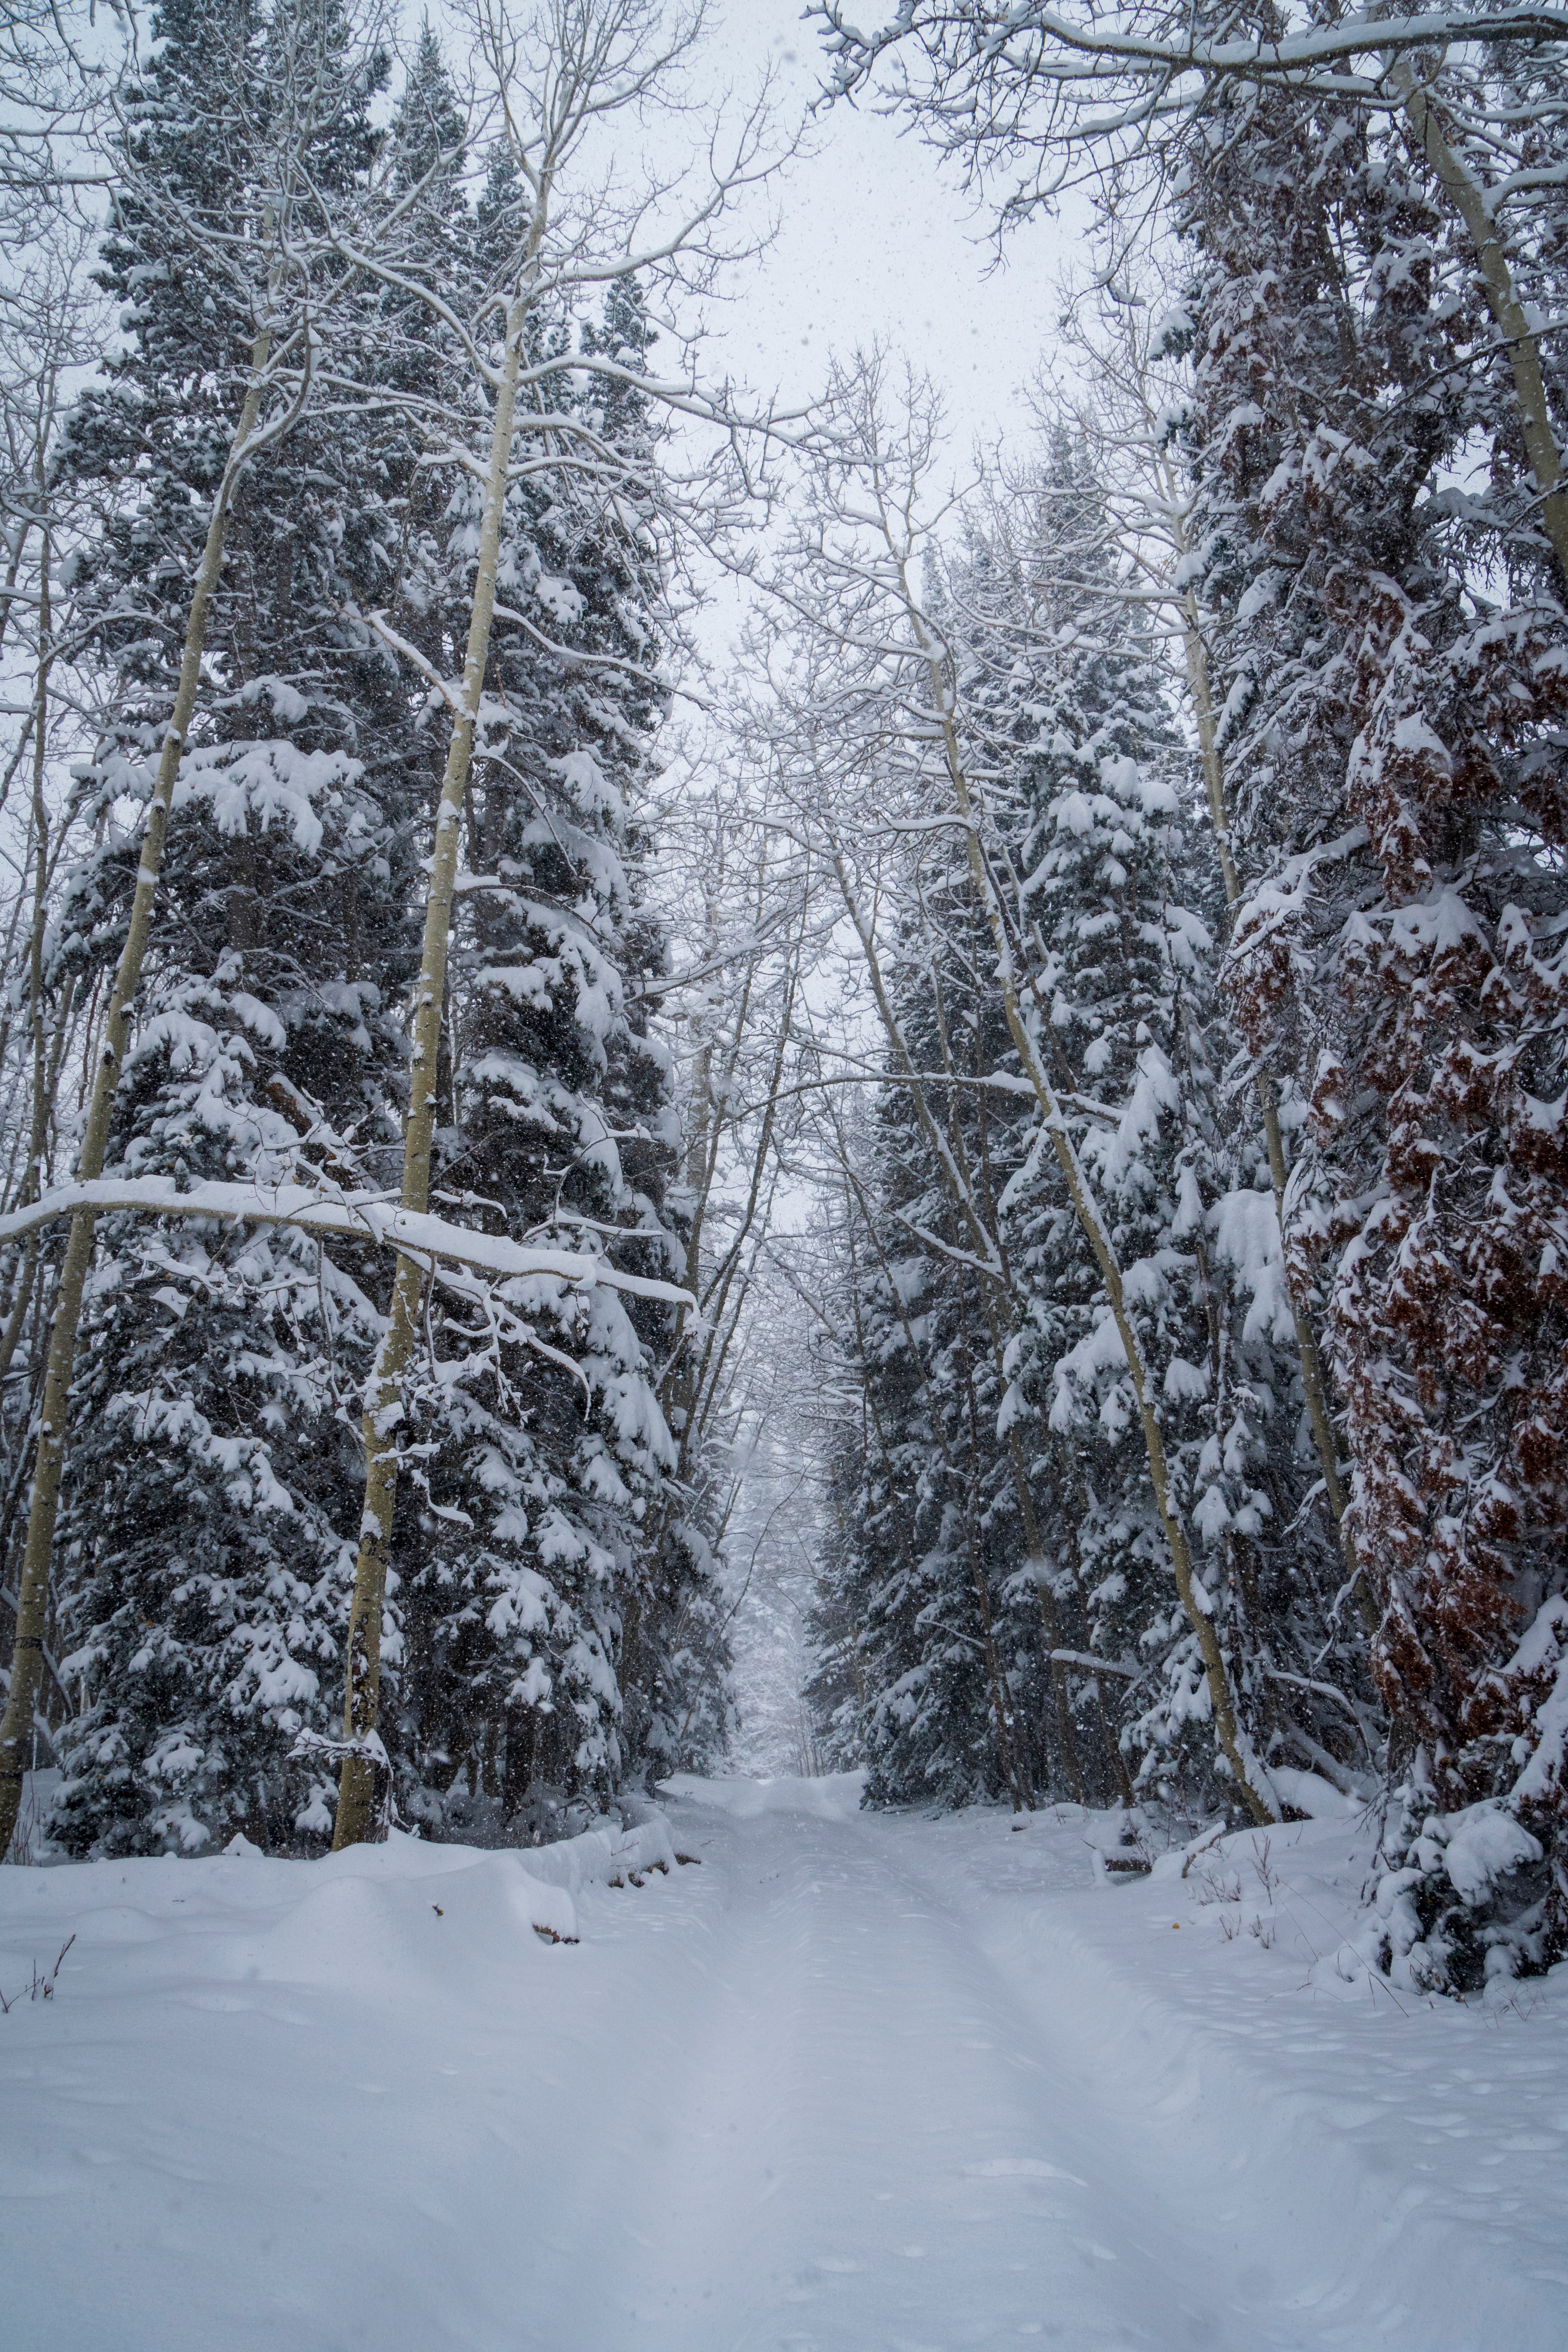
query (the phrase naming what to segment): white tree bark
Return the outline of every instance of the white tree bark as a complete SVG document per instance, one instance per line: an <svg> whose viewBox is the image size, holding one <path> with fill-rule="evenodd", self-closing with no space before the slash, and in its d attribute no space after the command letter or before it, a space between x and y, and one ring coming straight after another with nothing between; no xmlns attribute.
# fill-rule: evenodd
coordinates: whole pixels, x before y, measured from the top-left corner
<svg viewBox="0 0 1568 2352"><path fill-rule="evenodd" d="M413 1032L410 1104L405 1127L401 1202L404 1211L422 1214L428 1207L440 1037L444 1014L447 953L462 830L461 820L488 661L521 353L543 217L537 207L523 285L508 308L503 364L496 397L460 706L454 723L437 808ZM391 1548L398 1463L396 1431L402 1413L402 1383L416 1341L426 1269L424 1258L398 1255L390 1316L371 1377L363 1423L366 1460L365 1490L349 1625L341 1785L332 1841L334 1852L375 1835L377 1770L385 1767L378 1734L382 1621Z"/></svg>
<svg viewBox="0 0 1568 2352"><path fill-rule="evenodd" d="M177 692L144 824L130 926L112 983L79 1163L79 1176L89 1181L100 1177L134 996L149 941L175 777L195 706L208 614L221 571L225 530L234 491L256 431L271 337L264 324L252 347L249 381L213 508L188 614ZM67 1432L68 1402L86 1278L92 1250L96 1212L86 1205L73 1214L56 1293L17 1605L10 1691L0 1727L0 1856L7 1850L16 1822L43 1666L43 1643L52 1551Z"/></svg>

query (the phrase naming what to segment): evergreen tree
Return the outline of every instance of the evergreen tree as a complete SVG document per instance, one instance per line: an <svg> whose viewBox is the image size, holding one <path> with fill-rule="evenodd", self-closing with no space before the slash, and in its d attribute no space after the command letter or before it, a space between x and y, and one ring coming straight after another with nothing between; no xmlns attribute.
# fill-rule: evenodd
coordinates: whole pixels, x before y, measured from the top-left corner
<svg viewBox="0 0 1568 2352"><path fill-rule="evenodd" d="M1201 478L1210 602L1218 614L1247 899L1234 948L1235 999L1255 1050L1297 1078L1311 1107L1289 1192L1293 1280L1321 1276L1352 1465L1356 1538L1382 1608L1374 1671L1394 1719L1404 1806L1391 1823L1388 1952L1420 1982L1457 1986L1552 1958L1565 1934L1561 1735L1550 1696L1563 1647L1564 1330L1558 1266L1563 1210L1560 582L1527 548L1500 562L1485 507L1434 489L1473 436L1491 448L1500 492L1516 464L1488 374L1468 355L1491 336L1435 194L1397 139L1357 116L1238 96L1195 150L1188 221L1200 259L1192 450ZM1445 1861L1476 1804L1491 1824L1484 1867Z"/></svg>
<svg viewBox="0 0 1568 2352"><path fill-rule="evenodd" d="M1114 601L1098 491L1080 446L1060 434L1034 480L1034 529L970 557L968 599L992 625L977 695L1002 767L1021 932L1034 964L1033 996L1058 1087L1084 1102L1079 1150L1108 1225L1159 1403L1178 1506L1200 1538L1205 1603L1226 1646L1231 1680L1254 1702L1256 1742L1268 1709L1246 1668L1268 1643L1255 1542L1273 1510L1265 1485L1264 1429L1282 1369L1269 1360L1272 1329L1247 1347L1211 1231L1214 1208L1227 1192L1224 1141L1216 1125L1215 877L1205 835L1193 825L1193 778L1137 615ZM1016 1381L1007 1408L1031 1427L1037 1474L1055 1477L1062 1545L1054 1573L1059 1599L1088 1625L1088 1650L1145 1672L1126 1732L1151 1789L1203 1802L1215 1796L1204 1663L1169 1572L1125 1358L1085 1234L1042 1136L1027 1136L1004 1201L1019 1272L1021 1325L1008 1359Z"/></svg>
<svg viewBox="0 0 1568 2352"><path fill-rule="evenodd" d="M605 352L637 372L647 338L635 289L616 285L594 333L562 317L534 322L535 407L521 414L514 484L509 495L482 723L466 809L468 871L450 962L449 1121L438 1134L437 1187L501 1233L569 1248L607 1243L623 1270L667 1278L681 1263L660 1205L676 1144L665 1049L650 1035L636 989L662 967L663 938L641 905L645 789L665 694L658 679L664 572L648 424L635 392L573 367L574 352ZM669 1344L668 1311L537 1279L501 1286L493 1308L444 1280L431 1307L429 1357L416 1388L397 1526L405 1651L389 1738L405 1811L435 1828L548 1830L571 1805L591 1811L651 1756L666 1769L689 1696L660 1635L715 1571L693 1545L657 1580L645 1530L674 1453L650 1381L655 1350ZM458 484L449 507L445 608L462 613L475 550L467 487ZM493 168L478 216L478 266L504 246L515 201L505 158ZM629 1720L621 1667L635 1678Z"/></svg>
<svg viewBox="0 0 1568 2352"><path fill-rule="evenodd" d="M297 1735L329 1719L359 1472L351 1405L375 1334L374 1269L351 1249L327 1255L298 1234L106 1220L86 1313L62 1528L59 1610L83 1706L66 1734L58 1832L74 1853L197 1849L239 1827L268 1847L319 1836L330 1826L321 1776L289 1760ZM109 1163L128 1173L269 1183L313 1168L322 1181L351 1181L395 1143L402 1048L395 1008L408 966L406 906L424 764L396 670L352 613L396 575L403 469L360 415L307 420L252 462L237 494L206 649L206 690L180 770L156 919ZM81 788L103 840L74 883L61 924L57 963L91 983L117 951L133 876L134 825L174 698L183 613L254 329L237 287L195 269L175 235L183 205L237 231L265 210L268 112L294 25L286 7L263 23L239 0L169 0L133 112L138 173L116 198L103 280L127 304L128 342L82 404L65 461L102 517L76 560L78 594L111 679L110 722ZM311 169L329 196L362 181L375 149L369 116L385 58L355 60L346 23L331 20L319 109Z"/></svg>
<svg viewBox="0 0 1568 2352"><path fill-rule="evenodd" d="M972 1084L1016 1066L989 976L990 945L964 871L934 858L887 965L900 1045L889 1066L952 1075L916 1090L895 1082L879 1102L858 1164L849 1163L848 1265L840 1276L843 1346L861 1384L863 1466L838 1526L832 1571L820 1594L823 1621L853 1623L857 1713L872 1801L964 1801L1004 1794L1025 1805L1042 1789L1083 1793L1079 1736L1099 1727L1075 1718L1071 1695L1047 1659L1061 1633L1053 1600L1041 1593L1057 1490L1030 1465L1006 1400L1005 1348L1017 1311L1017 1273L1000 1202L1026 1128L1014 1098Z"/></svg>
<svg viewBox="0 0 1568 2352"><path fill-rule="evenodd" d="M840 1542L855 1576L847 1611L860 1628L856 1656L866 1695L863 1715L868 1801L960 1803L1014 1793L1021 1802L1036 1782L1022 1717L1038 1689L1022 1690L998 1623L1006 1578L1018 1564L1016 1538L996 1500L1008 1466L995 1433L997 1392L978 1278L945 1255L969 1241L930 1164L906 1089L893 1087L875 1120L877 1157L860 1201L857 1255L844 1307L865 1391L866 1459ZM933 1026L930 984L902 993L906 1037L931 1045Z"/></svg>
<svg viewBox="0 0 1568 2352"><path fill-rule="evenodd" d="M1173 1580L1126 1358L1087 1234L1019 1075L966 865L928 848L892 964L909 1067L947 1071L940 1167L910 1091L883 1104L858 1202L863 1264L850 1297L868 1415L864 1481L823 1608L855 1620L872 1794L905 1798L933 1786L953 1800L1005 1785L1131 1799L1132 1787L1201 1809L1233 1794L1209 1728L1210 1691L1196 1627ZM986 836L1047 1065L1078 1129L1078 1153L1107 1229L1158 1407L1175 1507L1191 1530L1201 1594L1261 1769L1321 1770L1352 1787L1357 1733L1309 1687L1310 1664L1331 1636L1337 1562L1299 1521L1314 1475L1266 1155L1247 1124L1250 1090L1220 1082L1232 1051L1216 995L1220 880L1152 650L1110 575L1100 498L1079 446L1060 436L1021 499L975 520L938 596L970 760L987 776Z"/></svg>

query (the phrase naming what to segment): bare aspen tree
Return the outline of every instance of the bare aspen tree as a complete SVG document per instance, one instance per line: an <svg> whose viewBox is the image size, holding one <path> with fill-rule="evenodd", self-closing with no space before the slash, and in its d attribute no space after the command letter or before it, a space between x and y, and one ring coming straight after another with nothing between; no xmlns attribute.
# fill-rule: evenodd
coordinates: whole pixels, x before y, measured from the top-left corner
<svg viewBox="0 0 1568 2352"><path fill-rule="evenodd" d="M124 0L95 7L92 0L8 0L0 32L0 218L19 241L50 215L68 209L86 218L92 193L107 184L110 175L98 145L98 135L132 58L136 31L135 12Z"/></svg>
<svg viewBox="0 0 1568 2352"><path fill-rule="evenodd" d="M1447 132L1440 94L1419 77L1408 58L1399 54L1388 61L1388 80L1398 96L1416 144L1471 237L1479 277L1508 360L1520 416L1521 437L1540 502L1541 521L1564 581L1568 581L1568 491L1563 488L1564 463L1554 434L1535 331L1538 322L1517 292L1508 257L1505 230L1500 223L1498 201L1468 166Z"/></svg>
<svg viewBox="0 0 1568 2352"><path fill-rule="evenodd" d="M207 611L218 576L229 501L246 459L255 448L272 328L263 323L252 349L250 379L213 510L187 623L179 688L144 824L132 915L110 997L78 1168L79 1179L91 1182L102 1171L132 1004L150 935L155 892L179 758L195 705ZM72 1217L56 1293L18 1601L11 1686L0 1728L0 1840L7 1845L15 1824L42 1663L43 1632L67 1425L68 1402L84 1289L97 1216L85 1207Z"/></svg>
<svg viewBox="0 0 1568 2352"><path fill-rule="evenodd" d="M689 1025L692 1040L687 1095L685 1182L690 1222L685 1273L697 1307L678 1317L664 1384L679 1424L678 1481L688 1478L695 1454L722 1408L727 1371L747 1309L776 1177L776 1146L786 1069L799 1055L795 1019L819 918L810 863L747 802L747 782L715 779L707 805L684 811L690 885L700 894L703 914L691 971L660 986L665 1004Z"/></svg>
<svg viewBox="0 0 1568 2352"><path fill-rule="evenodd" d="M1326 22L1247 26L1196 14L1176 22L1163 9L1140 6L1111 21L1093 7L999 5L999 0L908 0L881 31L865 34L837 0L812 0L837 92L849 97L875 92L887 109L918 122L937 152L955 160L976 193L1006 175L997 217L1005 228L1052 206L1066 185L1089 184L1109 200L1109 215L1144 215L1170 165L1170 145L1226 100L1285 96L1303 110L1402 119L1464 230L1508 365L1542 526L1561 571L1568 578L1568 495L1541 362L1539 310L1520 295L1510 257L1510 205L1531 206L1541 192L1538 156L1561 111L1552 68L1563 26L1551 7L1402 15L1391 1ZM1534 42L1542 60L1538 89L1516 68Z"/></svg>
<svg viewBox="0 0 1568 2352"><path fill-rule="evenodd" d="M552 179L542 173L520 283L507 305L503 360L498 383L461 705L454 723L437 810L420 969L414 1014L410 1102L405 1124L401 1205L418 1213L427 1209L448 939L460 843L460 820L481 696L495 598L497 562L522 345ZM401 1383L415 1344L426 1271L425 1258L400 1253L396 1263L390 1318L378 1351L363 1420L366 1467L365 1495L350 1616L343 1738L352 1746L343 1758L333 1849L365 1841L374 1829L382 1616L389 1561L397 1472L396 1423L401 1415Z"/></svg>
<svg viewBox="0 0 1568 2352"><path fill-rule="evenodd" d="M679 752L662 785L660 906L684 950L681 968L654 983L674 1041L686 1146L679 1209L687 1223L686 1279L695 1303L678 1316L659 1383L679 1454L659 1517L660 1578L673 1583L685 1546L725 1561L729 1599L721 1624L689 1632L705 1678L677 1727L683 1742L715 1677L721 1646L750 1594L752 1657L764 1623L783 1637L760 1673L755 1697L763 1720L781 1711L781 1677L800 1634L799 1573L820 1524L822 1475L809 1441L820 1401L808 1386L795 1275L798 1214L817 1058L811 1000L832 961L833 912L816 871L727 723L715 723ZM642 1598L628 1591L624 1641L642 1642ZM781 1230L780 1202L790 1204L789 1230Z"/></svg>
<svg viewBox="0 0 1568 2352"><path fill-rule="evenodd" d="M51 688L58 658L53 583L57 526L67 525L48 477L58 431L68 409L67 380L87 349L98 309L83 281L91 245L83 233L56 225L0 300L0 498L6 560L0 622L0 644L31 648L34 694L0 779L0 811L21 773L30 771L31 786L23 864L31 870L32 891L18 890L7 927L3 956L14 986L0 1022L0 1084L9 1085L13 1105L27 1097L27 1115L14 1117L14 1151L5 1172L1 1207L30 1202L42 1191L59 1074L71 1028L71 982L51 1004L45 974L45 941L68 829L55 805L48 774L58 699ZM40 1238L27 1237L0 1319L0 1382L11 1371L38 1275ZM26 1045L18 1038L14 1075L9 1059L14 1035L12 1003L26 997Z"/></svg>

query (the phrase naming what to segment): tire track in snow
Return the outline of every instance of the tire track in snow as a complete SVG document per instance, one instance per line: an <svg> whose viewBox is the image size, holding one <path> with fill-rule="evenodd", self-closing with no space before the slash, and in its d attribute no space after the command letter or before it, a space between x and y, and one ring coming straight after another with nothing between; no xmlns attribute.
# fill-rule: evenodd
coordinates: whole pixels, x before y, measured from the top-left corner
<svg viewBox="0 0 1568 2352"><path fill-rule="evenodd" d="M625 2218L605 2242L582 2343L677 2352L958 2352L958 2347L1035 2342L1079 2347L1257 2346L1257 2331L1224 2317L1205 2278L1214 2253L1178 2242L1154 2200L1101 2158L1005 1979L977 1950L969 1922L904 1872L880 1822L771 1812L743 1822L707 1811L679 1833L702 1844L706 1865L700 1955L689 1955L679 2017L660 2038L661 2064L623 2131L595 2201Z"/></svg>

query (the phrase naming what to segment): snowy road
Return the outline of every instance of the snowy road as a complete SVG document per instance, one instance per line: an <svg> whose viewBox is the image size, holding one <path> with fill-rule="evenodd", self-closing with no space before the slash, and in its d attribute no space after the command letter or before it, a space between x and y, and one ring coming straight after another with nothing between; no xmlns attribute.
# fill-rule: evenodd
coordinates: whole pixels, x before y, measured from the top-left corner
<svg viewBox="0 0 1568 2352"><path fill-rule="evenodd" d="M1042 2018L1005 1974L977 1952L973 1918L905 1863L901 1845L864 1821L810 1822L773 1811L710 1827L703 1842L730 1900L711 1907L693 1991L702 2024L646 2077L644 2111L618 2136L604 2189L626 2207L635 2255L605 2281L601 2319L581 2341L658 2347L956 2347L1034 2339L1074 2346L1229 2344L1204 2249L1184 2248L1167 2202L1096 2111L1079 2020ZM553 2225L561 2252L570 2247L570 2202ZM637 2151L658 2139L658 2165L638 2165Z"/></svg>
<svg viewBox="0 0 1568 2352"><path fill-rule="evenodd" d="M74 1926L56 1998L0 2017L0 2244L8 2341L95 2352L937 2352L1036 2341L1070 2347L1398 2347L1398 2352L1561 2352L1568 2343L1568 1985L1554 1980L1517 2013L1403 2013L1307 1990L1284 1943L1329 1900L1305 1865L1326 1825L1286 1832L1279 1945L1215 1933L1224 1910L1183 1881L1096 1888L1079 1822L860 1817L837 1783L689 1785L670 1809L676 1842L703 1866L575 1894L580 1945L548 1946L529 1931L528 1857L398 1844L321 1865L236 1858L0 1872L0 1991Z"/></svg>

